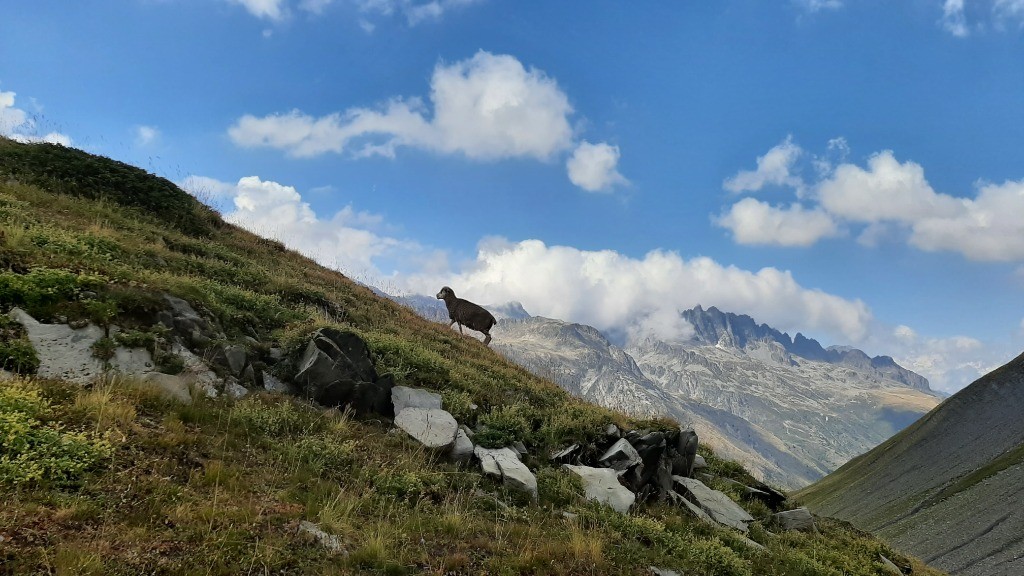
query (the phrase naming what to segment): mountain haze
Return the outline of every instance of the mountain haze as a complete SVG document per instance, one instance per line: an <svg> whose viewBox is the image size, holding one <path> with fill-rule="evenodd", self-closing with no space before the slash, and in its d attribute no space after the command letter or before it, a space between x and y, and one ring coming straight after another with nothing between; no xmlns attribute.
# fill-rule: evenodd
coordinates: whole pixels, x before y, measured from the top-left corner
<svg viewBox="0 0 1024 576"><path fill-rule="evenodd" d="M898 547L956 575L975 576L1024 574L1024 516L1021 512L1024 492L1024 353L1007 364L975 381L894 437L796 495L817 513L848 520L861 528L874 532Z"/></svg>

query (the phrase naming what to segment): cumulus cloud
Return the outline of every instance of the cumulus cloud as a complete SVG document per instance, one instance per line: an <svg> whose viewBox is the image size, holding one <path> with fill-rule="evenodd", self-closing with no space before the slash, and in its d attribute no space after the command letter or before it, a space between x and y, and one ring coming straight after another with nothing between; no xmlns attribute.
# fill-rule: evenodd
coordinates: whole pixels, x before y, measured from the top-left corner
<svg viewBox="0 0 1024 576"><path fill-rule="evenodd" d="M755 170L742 170L732 177L725 180L722 187L730 192L736 193L760 191L765 185L786 186L798 189L802 187L802 181L800 177L792 173L793 166L803 152L801 148L792 142L792 137L787 137L783 142L769 150L766 154L757 158L757 166Z"/></svg>
<svg viewBox="0 0 1024 576"><path fill-rule="evenodd" d="M356 108L318 118L296 111L285 114L260 117L246 115L229 128L229 135L236 144L247 147L262 146L282 149L295 156L315 156L326 152L393 155L398 147L409 146L445 153L457 153L473 159L488 160L516 157L548 159L568 148L573 140L568 117L573 111L567 97L554 80L539 70L525 68L515 57L479 51L473 58L449 65L439 64L432 75L430 102L434 113L418 98L394 99L376 109Z"/></svg>
<svg viewBox="0 0 1024 576"><path fill-rule="evenodd" d="M1021 217L1024 212L1024 180L1014 182L1009 181L999 185L993 184L982 184L975 199L960 200L960 209L952 214L926 217L914 222L910 239L912 245L927 251L956 251L973 260L988 261L1024 261L1024 221Z"/></svg>
<svg viewBox="0 0 1024 576"><path fill-rule="evenodd" d="M426 294L444 284L460 286L459 293L477 301L491 303L518 300L533 314L589 324L623 340L653 334L667 340L687 338L689 327L676 318L681 311L697 305L715 305L730 311L749 314L784 330L809 330L834 336L838 341L855 342L865 337L872 317L866 304L800 286L789 272L767 267L755 272L722 265L709 258L700 257L687 260L672 252L656 250L636 259L610 250L588 251L566 246L549 246L539 240L510 241L492 238L480 245L475 261L461 272L440 276L418 276L410 279L411 290Z"/></svg>
<svg viewBox="0 0 1024 576"><path fill-rule="evenodd" d="M820 181L807 185L804 197L811 199L810 207L795 203L784 209L749 198L737 202L721 215L713 219L717 225L732 231L735 242L743 244L770 244L786 246L810 246L820 239L840 235L843 229L863 226L856 239L864 246L876 246L895 239L904 240L920 250L954 252L975 261L1024 261L1024 220L1016 217L1024 212L1024 181L1008 181L1001 184L978 183L973 197L957 197L936 191L927 180L923 166L911 161L899 161L891 150L871 155L863 166L843 161L835 166L818 158L813 159L821 175ZM777 161L774 165L787 167L785 171L758 170L744 175L750 185L735 185L733 190L756 191L759 187L755 174L776 174L776 182L790 172L789 162ZM782 146L796 146L787 141Z"/></svg>
<svg viewBox="0 0 1024 576"><path fill-rule="evenodd" d="M243 6L250 14L258 18L263 18L271 20L280 20L284 18L287 13L287 0L228 0L229 2Z"/></svg>
<svg viewBox="0 0 1024 576"><path fill-rule="evenodd" d="M41 134L35 118L24 110L16 107L15 102L16 93L12 91L0 91L0 135L21 142L43 142L59 144L66 146L72 146L72 139L65 134L56 131L52 131Z"/></svg>
<svg viewBox="0 0 1024 576"><path fill-rule="evenodd" d="M315 117L296 110L286 113L263 116L245 115L229 128L228 135L238 146L275 148L297 157L310 157L330 152L351 154L357 157L376 155L394 157L398 148L411 147L483 161L526 157L548 162L572 148L575 137L568 117L574 112L567 96L553 79L538 69L526 67L514 57L480 51L471 58L450 64L441 63L436 66L431 79L429 103L417 98L395 98L375 108L352 108L344 112ZM583 141L568 164L572 181L589 190L605 189L626 180L616 171L619 149L604 143L594 145Z"/></svg>
<svg viewBox="0 0 1024 576"><path fill-rule="evenodd" d="M732 230L735 243L749 245L809 246L826 237L839 236L840 231L832 217L821 209L806 209L796 202L787 208L778 208L752 198L746 198L731 206L729 210L713 220L716 225Z"/></svg>
<svg viewBox="0 0 1024 576"><path fill-rule="evenodd" d="M379 282L394 275L398 269L416 271L420 273L435 273L448 268L446 256L441 252L427 248L413 241L395 238L382 232L383 220L381 216L359 211L349 205L327 218L319 217L295 188L272 181L265 181L256 176L243 177L234 184L207 177L191 176L181 186L200 199L221 211L225 220L262 236L275 239L322 264L358 278Z"/></svg>
<svg viewBox="0 0 1024 576"><path fill-rule="evenodd" d="M850 164L841 164L835 170L832 176L819 184L817 193L822 207L833 215L857 222L875 222L886 220L913 222L926 217L955 215L962 207L961 202L949 196L936 193L925 179L923 167L913 162L898 163L891 151L884 151L869 157L866 169Z"/></svg>
<svg viewBox="0 0 1024 576"><path fill-rule="evenodd" d="M617 185L629 183L617 170L617 166L620 155L619 148L605 143L592 144L584 140L577 147L567 162L567 170L570 181L575 185L591 192L607 191Z"/></svg>

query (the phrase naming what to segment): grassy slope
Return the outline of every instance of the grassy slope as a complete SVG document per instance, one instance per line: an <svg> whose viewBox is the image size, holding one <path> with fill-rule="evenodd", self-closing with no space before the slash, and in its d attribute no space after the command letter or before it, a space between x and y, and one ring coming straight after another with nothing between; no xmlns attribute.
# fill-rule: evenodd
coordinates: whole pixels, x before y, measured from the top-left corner
<svg viewBox="0 0 1024 576"><path fill-rule="evenodd" d="M240 401L203 401L186 408L149 396L121 380L83 390L60 382L19 381L0 384L1 458L38 455L53 470L71 470L76 460L59 441L18 448L11 438L76 438L106 450L85 473L26 479L0 465L0 573L117 574L162 573L228 574L257 573L645 574L650 564L689 574L878 574L878 554L902 558L883 544L838 522L824 522L821 534L769 534L766 509L754 507L753 538L769 548L766 554L749 549L731 532L691 521L673 508L653 506L626 517L582 501L579 483L533 456L527 460L539 472L540 504L526 504L475 473L436 459L382 421L358 421L278 396L260 395ZM161 291L179 295L218 318L230 337L249 335L293 350L314 327L333 323L361 334L370 344L379 371L396 373L399 383L438 390L460 422L488 424L502 436L523 440L534 454L596 436L609 421L628 428L665 427L669 422L640 422L576 400L551 383L531 375L472 340L423 319L280 245L232 227L165 181L126 165L57 146L0 141L0 306L20 305L43 320L58 315L150 330ZM347 554L333 556L295 534L301 519L311 520L339 535ZM704 451L719 473L742 479L745 471ZM98 293L94 301L75 298L83 289ZM571 522L555 512L563 509L579 514ZM8 350L17 335L5 329ZM916 574L938 574L918 564Z"/></svg>

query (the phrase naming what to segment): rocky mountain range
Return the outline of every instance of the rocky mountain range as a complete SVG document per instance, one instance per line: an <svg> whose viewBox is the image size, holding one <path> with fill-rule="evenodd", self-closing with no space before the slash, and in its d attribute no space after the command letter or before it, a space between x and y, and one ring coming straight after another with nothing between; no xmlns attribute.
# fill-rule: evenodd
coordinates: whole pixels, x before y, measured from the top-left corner
<svg viewBox="0 0 1024 576"><path fill-rule="evenodd" d="M1024 497L1024 377L1024 354L974 382L895 436L796 495L816 512L850 521L860 528L872 531L906 552L920 556L923 560L956 576L1024 575L1024 515L1019 511Z"/></svg>
<svg viewBox="0 0 1024 576"><path fill-rule="evenodd" d="M517 303L486 307L500 320L494 329L492 347L504 356L579 396L599 404L638 415L666 415L695 428L704 440L729 458L737 460L769 482L788 488L804 487L888 438L938 404L942 397L929 389L927 379L901 367L888 356L869 357L857 348L823 346L799 333L795 338L745 316L698 306L681 314L694 328L693 338L679 344L650 339L629 348L619 347L594 327L530 315ZM429 319L448 322L447 313L442 302L428 296L396 298Z"/></svg>

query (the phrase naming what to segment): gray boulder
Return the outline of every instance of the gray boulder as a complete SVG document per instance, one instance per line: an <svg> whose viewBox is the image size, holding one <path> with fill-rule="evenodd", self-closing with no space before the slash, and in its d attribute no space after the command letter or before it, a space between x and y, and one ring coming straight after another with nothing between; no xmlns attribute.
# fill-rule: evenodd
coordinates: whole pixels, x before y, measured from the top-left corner
<svg viewBox="0 0 1024 576"><path fill-rule="evenodd" d="M449 412L439 409L430 409L410 407L401 410L395 418L395 424L423 445L431 449L448 450L454 445L459 429L458 424Z"/></svg>
<svg viewBox="0 0 1024 576"><path fill-rule="evenodd" d="M597 468L565 464L561 467L578 475L583 481L586 498L608 505L619 513L627 513L636 500L636 495L620 483L616 471L609 468Z"/></svg>
<svg viewBox="0 0 1024 576"><path fill-rule="evenodd" d="M389 416L394 414L391 399L391 390L394 385L393 379L389 374L378 378L372 363L369 350L365 342L356 334L331 328L322 328L314 332L299 365L299 371L295 378L295 382L303 396L329 407L350 406L357 415L374 414Z"/></svg>
<svg viewBox="0 0 1024 576"><path fill-rule="evenodd" d="M624 471L641 463L641 458L636 449L624 438L619 440L608 449L598 460L601 465L610 468L620 471Z"/></svg>
<svg viewBox="0 0 1024 576"><path fill-rule="evenodd" d="M472 461L474 454L474 445L464 429L460 427L456 435L455 441L450 454L451 460L458 463L466 464Z"/></svg>
<svg viewBox="0 0 1024 576"><path fill-rule="evenodd" d="M698 480L677 476L673 476L678 492L705 511L710 517L720 524L738 529L744 533L748 532L748 523L754 520L748 513L725 494L719 491L711 489Z"/></svg>
<svg viewBox="0 0 1024 576"><path fill-rule="evenodd" d="M784 529L788 530L807 531L812 532L816 530L812 514L806 507L802 507L774 514L773 517Z"/></svg>
<svg viewBox="0 0 1024 576"><path fill-rule="evenodd" d="M474 453L480 461L484 474L500 478L506 486L529 494L535 501L538 496L537 482L536 478L526 465L521 462L515 452L509 448L491 449L475 446Z"/></svg>
<svg viewBox="0 0 1024 576"><path fill-rule="evenodd" d="M141 388L155 390L165 397L175 400L184 404L191 404L193 401L188 381L184 378L178 375L170 375L156 372L152 372L144 375L136 381L137 385Z"/></svg>
<svg viewBox="0 0 1024 576"><path fill-rule="evenodd" d="M441 409L442 405L442 400L441 395L426 390L418 389L402 386L394 386L391 391L391 399L396 416L405 408L412 407L427 409Z"/></svg>

